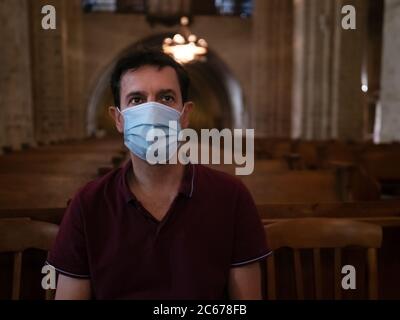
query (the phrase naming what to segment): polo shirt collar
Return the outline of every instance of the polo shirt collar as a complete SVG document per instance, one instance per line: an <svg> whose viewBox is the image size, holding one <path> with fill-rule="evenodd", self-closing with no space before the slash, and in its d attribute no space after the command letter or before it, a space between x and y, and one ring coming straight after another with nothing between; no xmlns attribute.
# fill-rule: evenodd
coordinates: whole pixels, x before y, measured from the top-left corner
<svg viewBox="0 0 400 320"><path fill-rule="evenodd" d="M190 163L184 167L184 173L182 181L178 192L187 198L191 198L193 194L194 188L195 170L195 166ZM132 169L132 163L130 158L122 168L121 175L121 182L120 186L122 195L126 203L138 201L136 197L132 192L129 187L127 176Z"/></svg>

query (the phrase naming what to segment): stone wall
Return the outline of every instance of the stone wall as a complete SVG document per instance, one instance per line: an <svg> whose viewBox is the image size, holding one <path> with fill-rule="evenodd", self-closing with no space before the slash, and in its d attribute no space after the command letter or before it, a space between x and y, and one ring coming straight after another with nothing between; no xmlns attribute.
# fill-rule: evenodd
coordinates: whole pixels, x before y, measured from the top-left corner
<svg viewBox="0 0 400 320"><path fill-rule="evenodd" d="M256 0L253 19L253 43L254 49L252 57L252 89L251 124L256 130L256 135L266 137L289 137L291 130L292 84L293 40L293 0Z"/></svg>
<svg viewBox="0 0 400 320"><path fill-rule="evenodd" d="M258 136L316 139L329 139L334 138L360 140L365 138L365 103L361 88L361 73L365 43L366 0L295 0L255 0L254 16L250 19L234 17L196 16L190 28L197 35L206 39L214 53L225 63L243 90L245 112L235 126L255 128ZM88 106L99 79L119 54L132 45L150 36L178 31L177 27L150 26L143 15L101 13L83 14L78 0L2 0L0 4L0 17L4 23L0 31L4 43L0 55L2 63L0 67L0 152L5 148L19 149L25 144L47 143L86 136L88 131ZM400 114L399 110L400 96L400 72L397 57L399 50L400 0L386 0L381 103L378 138L382 141L399 140ZM355 5L357 12L357 30L342 30L341 25L341 7L346 4ZM43 30L41 26L41 7L48 4L57 8L57 30Z"/></svg>
<svg viewBox="0 0 400 320"><path fill-rule="evenodd" d="M293 125L292 137L307 139L343 139L362 140L364 136L364 118L365 108L363 95L361 89L361 72L366 34L366 0L335 1L297 0L295 4L295 55L293 103L292 121ZM341 10L344 5L353 5L356 10L357 30L343 30L342 25L342 15Z"/></svg>
<svg viewBox="0 0 400 320"><path fill-rule="evenodd" d="M2 24L0 31L2 43L0 55L0 154L4 148L20 149L23 144L33 144L34 140L33 133L32 87L31 74L28 17L28 4L26 0L4 0L0 2L0 20Z"/></svg>
<svg viewBox="0 0 400 320"><path fill-rule="evenodd" d="M96 13L83 15L83 41L85 77L84 84L84 97L87 106L94 91L99 80L113 61L127 48L151 36L179 31L178 27L169 28L158 25L151 27L146 20L144 15ZM243 19L235 17L196 16L190 29L194 34L207 40L210 48L223 62L229 69L232 75L238 82L243 90L244 102L247 112L251 105L251 73L252 63L251 59L252 47L252 26L251 19ZM250 125L249 123L238 123L238 127ZM245 115L240 119L247 119Z"/></svg>
<svg viewBox="0 0 400 320"><path fill-rule="evenodd" d="M38 0L30 2L31 6L32 65L34 73L34 88L35 134L36 140L40 143L55 142L71 138L81 138L85 136L84 125L85 121L84 114L85 105L83 103L81 90L82 88L83 70L81 66L82 57L81 26L81 9L79 0ZM43 30L41 24L42 16L41 9L46 4L52 5L56 8L57 16L57 30Z"/></svg>
<svg viewBox="0 0 400 320"><path fill-rule="evenodd" d="M65 26L62 19L64 8L62 0L39 0L37 1L30 1L31 9L31 26L32 48L33 88L33 97L35 120L34 127L36 140L40 143L56 142L65 138L68 125L67 111L65 102L64 81L64 61L63 32ZM43 16L41 12L42 7L47 4L52 5L56 8L57 18L57 25L55 30L43 30L42 23Z"/></svg>

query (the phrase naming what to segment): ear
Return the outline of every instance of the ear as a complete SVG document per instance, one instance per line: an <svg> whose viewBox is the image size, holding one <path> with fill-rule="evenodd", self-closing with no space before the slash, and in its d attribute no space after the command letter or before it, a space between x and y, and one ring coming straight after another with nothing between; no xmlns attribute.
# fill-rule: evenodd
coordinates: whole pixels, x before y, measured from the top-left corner
<svg viewBox="0 0 400 320"><path fill-rule="evenodd" d="M194 107L194 103L190 101L184 104L184 109L183 113L181 117L181 127L184 129L189 127L190 119L190 114L192 111Z"/></svg>
<svg viewBox="0 0 400 320"><path fill-rule="evenodd" d="M115 124L116 127L119 133L123 133L124 129L124 122L123 117L116 107L112 106L111 105L108 109L109 114L112 119L114 120Z"/></svg>

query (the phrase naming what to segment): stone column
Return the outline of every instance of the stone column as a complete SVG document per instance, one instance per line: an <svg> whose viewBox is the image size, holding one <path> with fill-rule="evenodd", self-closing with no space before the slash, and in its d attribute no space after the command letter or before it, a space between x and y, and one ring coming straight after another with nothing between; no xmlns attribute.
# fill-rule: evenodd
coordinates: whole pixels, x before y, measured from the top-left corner
<svg viewBox="0 0 400 320"><path fill-rule="evenodd" d="M361 89L361 74L366 26L366 8L367 4L365 0L351 0L347 1L339 0L295 0L295 42L293 107L292 122L293 126L292 137L307 139L348 139L361 140L363 136L364 102ZM356 8L357 30L342 30L342 15L341 10L344 5L352 5Z"/></svg>
<svg viewBox="0 0 400 320"><path fill-rule="evenodd" d="M0 149L0 153L6 147L18 150L24 144L34 144L33 134L31 73L30 62L30 54L28 26L28 0L4 0L0 2L0 20L2 24L0 31L2 42L0 53Z"/></svg>
<svg viewBox="0 0 400 320"><path fill-rule="evenodd" d="M334 48L335 56L333 66L333 107L336 112L336 117L332 118L333 134L333 138L357 140L360 141L364 139L364 125L365 113L368 111L366 107L363 93L361 89L362 84L361 79L362 68L364 61L364 56L367 27L366 29L368 1L362 0L341 0L336 2L336 24ZM357 30L344 30L341 26L341 10L344 5L352 5L356 8L357 16Z"/></svg>
<svg viewBox="0 0 400 320"><path fill-rule="evenodd" d="M83 84L84 71L83 54L83 39L82 24L83 14L81 6L81 0L63 0L65 9L63 17L64 21L63 37L64 59L64 71L65 83L64 81L66 95L65 98L65 104L68 114L68 125L67 134L68 138L79 139L87 135L86 129L87 117L87 102L85 99Z"/></svg>
<svg viewBox="0 0 400 320"><path fill-rule="evenodd" d="M68 122L68 110L66 109L65 74L65 50L63 40L65 25L63 16L64 14L64 0L37 0L29 2L31 6L31 19L32 57L34 91L35 135L38 142L43 143L56 142L67 138ZM43 6L50 5L55 6L57 21L56 30L44 30L42 27L42 20L44 16L41 12Z"/></svg>
<svg viewBox="0 0 400 320"><path fill-rule="evenodd" d="M400 141L400 66L399 62L400 42L400 0L386 0L385 5L384 32L383 39L384 37L383 52L381 86L382 90L381 97L381 109L378 113L382 116L377 119L380 123L377 125L381 128L377 133L377 140L380 142Z"/></svg>
<svg viewBox="0 0 400 320"><path fill-rule="evenodd" d="M250 122L249 126L255 128L257 136L274 137L286 137L290 136L291 118L291 107L293 40L293 0L256 0L253 15L253 50L252 81L253 85L252 100L252 107L250 111Z"/></svg>
<svg viewBox="0 0 400 320"><path fill-rule="evenodd" d="M330 97L331 79L332 41L333 31L331 26L334 19L334 3L331 1L297 0L295 3L295 36L294 71L293 86L294 88L292 122L293 126L292 137L295 138L312 139L316 137L321 139L325 139L332 135L329 121L331 114L332 105Z"/></svg>

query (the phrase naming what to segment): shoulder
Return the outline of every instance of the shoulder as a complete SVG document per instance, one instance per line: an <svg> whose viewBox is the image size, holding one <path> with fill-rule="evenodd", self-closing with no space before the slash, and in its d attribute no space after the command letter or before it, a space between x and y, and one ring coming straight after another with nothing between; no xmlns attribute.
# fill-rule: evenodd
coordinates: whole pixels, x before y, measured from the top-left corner
<svg viewBox="0 0 400 320"><path fill-rule="evenodd" d="M257 209L253 198L250 192L243 182L238 177L201 165L195 165L195 173L197 170L197 180L194 189L194 196L200 205L211 209L210 210L213 214L214 220L217 214L224 219L225 223L228 221L235 221L243 216L252 217L256 219L258 218Z"/></svg>
<svg viewBox="0 0 400 320"><path fill-rule="evenodd" d="M80 204L84 206L88 205L90 206L101 203L110 198L114 197L116 193L121 189L122 179L124 168L117 168L103 176L95 179L87 183L77 191L72 201L79 201Z"/></svg>
<svg viewBox="0 0 400 320"><path fill-rule="evenodd" d="M246 187L240 179L228 173L216 170L203 165L195 165L195 174L197 174L197 181L200 186L206 188L210 190L227 193L249 193Z"/></svg>

